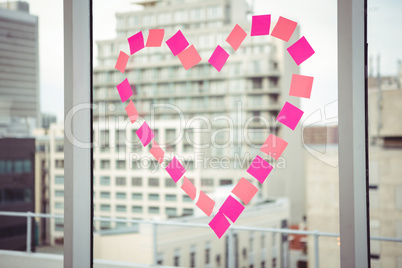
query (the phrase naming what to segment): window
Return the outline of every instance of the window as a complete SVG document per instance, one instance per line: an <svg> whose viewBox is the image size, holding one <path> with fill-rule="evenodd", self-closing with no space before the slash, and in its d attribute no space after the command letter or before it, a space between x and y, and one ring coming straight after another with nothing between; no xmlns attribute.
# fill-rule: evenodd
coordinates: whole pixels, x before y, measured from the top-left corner
<svg viewBox="0 0 402 268"><path fill-rule="evenodd" d="M64 190L55 190L55 196L58 197L64 197Z"/></svg>
<svg viewBox="0 0 402 268"><path fill-rule="evenodd" d="M132 206L132 212L135 213L142 213L143 211L143 207L141 206Z"/></svg>
<svg viewBox="0 0 402 268"><path fill-rule="evenodd" d="M151 214L159 214L159 207L149 207L148 209L148 213Z"/></svg>
<svg viewBox="0 0 402 268"><path fill-rule="evenodd" d="M185 208L183 210L183 216L192 216L193 214L193 209Z"/></svg>
<svg viewBox="0 0 402 268"><path fill-rule="evenodd" d="M103 211L107 212L111 211L111 206L108 204L101 204L100 206L100 210Z"/></svg>
<svg viewBox="0 0 402 268"><path fill-rule="evenodd" d="M196 263L196 246L191 246L190 259L190 267L195 267Z"/></svg>
<svg viewBox="0 0 402 268"><path fill-rule="evenodd" d="M116 195L116 199L126 199L126 193L122 192L117 192Z"/></svg>
<svg viewBox="0 0 402 268"><path fill-rule="evenodd" d="M159 185L159 178L149 178L148 181L148 186L153 187L158 187Z"/></svg>
<svg viewBox="0 0 402 268"><path fill-rule="evenodd" d="M124 169L126 168L126 161L124 160L117 160L116 163L116 169L121 169L119 170Z"/></svg>
<svg viewBox="0 0 402 268"><path fill-rule="evenodd" d="M177 200L177 196L173 194L166 194L165 197L165 201L176 201Z"/></svg>
<svg viewBox="0 0 402 268"><path fill-rule="evenodd" d="M131 182L132 186L142 186L142 178L140 177L133 177L132 179L131 177Z"/></svg>
<svg viewBox="0 0 402 268"><path fill-rule="evenodd" d="M103 199L110 199L111 194L110 193L110 192L101 191L100 194L100 198Z"/></svg>
<svg viewBox="0 0 402 268"><path fill-rule="evenodd" d="M110 177L106 176L101 176L100 179L100 185L107 186L111 185L110 184Z"/></svg>
<svg viewBox="0 0 402 268"><path fill-rule="evenodd" d="M166 207L165 210L166 215L171 216L177 216L177 209L175 208L170 207Z"/></svg>
<svg viewBox="0 0 402 268"><path fill-rule="evenodd" d="M214 185L213 180L214 179L205 178L201 178L201 186L212 186Z"/></svg>
<svg viewBox="0 0 402 268"><path fill-rule="evenodd" d="M126 212L127 210L126 205L116 205L116 212Z"/></svg>
<svg viewBox="0 0 402 268"><path fill-rule="evenodd" d="M58 175L56 175L55 178L55 184L60 185L64 185L64 176Z"/></svg>
<svg viewBox="0 0 402 268"><path fill-rule="evenodd" d="M209 242L206 243L205 254L205 264L209 264L210 262L210 253L211 243Z"/></svg>
<svg viewBox="0 0 402 268"><path fill-rule="evenodd" d="M233 183L231 179L221 179L220 182L221 187L223 185L231 185Z"/></svg>
<svg viewBox="0 0 402 268"><path fill-rule="evenodd" d="M174 254L174 260L173 262L175 267L179 267L180 265L180 257L181 253L180 249L175 249Z"/></svg>
<svg viewBox="0 0 402 268"><path fill-rule="evenodd" d="M182 198L183 202L192 202L193 200L187 195L183 195Z"/></svg>
<svg viewBox="0 0 402 268"><path fill-rule="evenodd" d="M64 167L64 160L63 160L57 159L59 160L55 160L55 167L59 169L65 168Z"/></svg>
<svg viewBox="0 0 402 268"><path fill-rule="evenodd" d="M126 177L116 177L116 186L126 186Z"/></svg>
<svg viewBox="0 0 402 268"><path fill-rule="evenodd" d="M158 201L159 199L159 194L148 194L148 200L153 200L156 201L154 200Z"/></svg>
<svg viewBox="0 0 402 268"><path fill-rule="evenodd" d="M62 202L55 202L55 208L58 209L64 209L64 203Z"/></svg>
<svg viewBox="0 0 402 268"><path fill-rule="evenodd" d="M142 200L143 196L142 193L132 193L132 200Z"/></svg>
<svg viewBox="0 0 402 268"><path fill-rule="evenodd" d="M165 178L165 187L170 188L174 188L176 187L176 183L170 178Z"/></svg>
<svg viewBox="0 0 402 268"><path fill-rule="evenodd" d="M101 160L100 163L100 168L103 169L110 169L110 160Z"/></svg>

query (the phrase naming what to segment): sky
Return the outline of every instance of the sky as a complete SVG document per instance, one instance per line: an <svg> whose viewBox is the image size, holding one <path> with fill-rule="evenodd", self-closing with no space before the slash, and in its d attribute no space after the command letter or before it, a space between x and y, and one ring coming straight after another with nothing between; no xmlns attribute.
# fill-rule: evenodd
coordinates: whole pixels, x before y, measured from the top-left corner
<svg viewBox="0 0 402 268"><path fill-rule="evenodd" d="M301 107L305 112L305 116L332 103L337 100L337 0L280 0L248 0L254 2L254 14L272 14L273 19L282 16L297 22L301 28L301 36L305 36L316 52L312 57L301 65L301 74L314 76L314 85L311 99L303 101ZM63 85L64 81L63 74L63 15L62 10L63 0L27 0L30 4L30 13L39 17L40 86L41 92L41 111L56 114L59 121L63 121ZM402 37L399 33L402 26L402 0L369 0L369 15L368 30L369 54L374 56L381 55L381 74L386 75L392 75L397 73L397 59L402 59ZM138 9L138 6L133 5L131 0L94 0L94 41L113 38L115 34L115 13ZM337 113L336 105L332 105L333 113ZM97 53L95 45L93 53Z"/></svg>

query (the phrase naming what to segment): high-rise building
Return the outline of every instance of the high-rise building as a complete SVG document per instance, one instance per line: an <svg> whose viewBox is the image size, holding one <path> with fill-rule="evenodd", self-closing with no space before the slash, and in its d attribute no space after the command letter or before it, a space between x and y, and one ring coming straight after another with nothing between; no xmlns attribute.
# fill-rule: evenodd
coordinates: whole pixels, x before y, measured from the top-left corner
<svg viewBox="0 0 402 268"><path fill-rule="evenodd" d="M275 167L266 183L261 186L260 197L265 198L287 196L291 201L291 222L300 223L304 214L304 166L301 157L300 130L290 131L274 121L286 99L292 74L300 71L286 51L288 44L270 36L248 37L236 52L224 41L237 23L249 33L251 25L247 17L251 9L243 0L223 1L142 1L143 10L116 14L117 26L117 38L98 42L98 65L94 70L94 99L97 109L94 113L94 124L99 131L94 136L99 148L95 148L95 157L100 159L100 163L95 159L95 166L104 170L95 173L95 191L101 193L98 182L117 181L117 177L128 185L136 171L131 170L130 154L150 155L146 150L121 146L109 147L118 142L122 145L134 143L142 147L134 132L140 125L128 123L127 114L115 87L127 77L134 92L133 100L141 116L147 119L153 129L158 129L155 140L168 151L184 157L191 167L186 177L193 179L196 186L209 192L221 185L234 184L243 177L253 180L246 170L254 156L258 154L265 157L259 150L269 133L275 133L290 143L280 161L270 163ZM194 45L203 59L199 64L186 71L164 43L161 47L144 49L131 56L124 75L114 68L120 50L129 54L127 38L140 31L147 37L148 29L165 28L165 41L180 29L190 43ZM144 182L140 185L132 184L131 189L142 191L153 183L146 181L154 178L160 181L155 191L163 195L168 186L163 185L165 180L170 177L163 171L152 176L143 171L138 173ZM218 72L207 61L218 44L231 54L222 71ZM145 208L140 217L166 216L164 196L153 202L154 206ZM118 210L108 203L102 213L102 204L96 204L95 214L112 213ZM113 202L117 202L118 188L109 187L108 194ZM191 132L200 136L196 143L185 134ZM297 28L290 42L297 40L299 32ZM174 193L165 193L181 196L180 188L176 187ZM176 198L177 203L172 206L179 206L180 198ZM292 100L292 104L299 105L298 100ZM143 200L147 199L148 193L144 192ZM118 169L122 169L121 175L116 175ZM126 217L132 214L126 209Z"/></svg>
<svg viewBox="0 0 402 268"><path fill-rule="evenodd" d="M0 89L0 136L17 137L21 137L30 135L34 127L40 124L39 75L38 36L38 17L29 14L29 4L21 1L13 2L0 3L0 78L1 82Z"/></svg>
<svg viewBox="0 0 402 268"><path fill-rule="evenodd" d="M34 164L35 158L35 140L28 138L19 139L15 138L1 138L0 143L0 211L25 212L29 211L33 212L35 208L35 184L34 180L35 176ZM3 216L0 222L0 249L17 250L25 250L27 246L26 231L27 233L27 222L26 218L20 217L9 217ZM34 249L34 235L31 242L31 248ZM34 225L32 221L32 231Z"/></svg>

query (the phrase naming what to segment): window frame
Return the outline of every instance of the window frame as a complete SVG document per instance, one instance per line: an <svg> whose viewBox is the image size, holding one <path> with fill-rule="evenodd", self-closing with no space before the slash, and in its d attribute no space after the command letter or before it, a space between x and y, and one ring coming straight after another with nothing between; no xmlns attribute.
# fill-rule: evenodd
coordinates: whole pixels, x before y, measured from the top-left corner
<svg viewBox="0 0 402 268"><path fill-rule="evenodd" d="M338 79L339 109L339 198L341 253L341 267L369 267L370 252L368 198L367 125L366 66L367 62L366 27L367 0L338 0ZM64 164L65 180L64 267L93 267L93 151L92 147L81 147L83 141L93 144L92 125L92 54L92 0L64 0L63 11L64 15L64 105L65 113ZM85 103L87 109L81 109L79 118L71 116L71 111L77 111ZM72 132L76 138L70 141Z"/></svg>

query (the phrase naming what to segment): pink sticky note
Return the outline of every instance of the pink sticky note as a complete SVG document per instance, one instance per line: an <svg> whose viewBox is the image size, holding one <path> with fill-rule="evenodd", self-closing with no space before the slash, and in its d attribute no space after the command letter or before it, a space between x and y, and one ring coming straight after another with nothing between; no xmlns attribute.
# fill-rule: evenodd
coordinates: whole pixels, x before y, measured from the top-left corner
<svg viewBox="0 0 402 268"><path fill-rule="evenodd" d="M192 184L190 180L188 180L184 175L183 180L183 185L181 187L184 192L193 200L196 198L196 189L194 185Z"/></svg>
<svg viewBox="0 0 402 268"><path fill-rule="evenodd" d="M218 72L220 72L223 66L227 60L229 56L229 55L223 48L218 45L208 61L211 65L213 65Z"/></svg>
<svg viewBox="0 0 402 268"><path fill-rule="evenodd" d="M128 38L128 41L130 49L130 54L132 55L140 50L144 48L144 40L142 32L141 31L136 34Z"/></svg>
<svg viewBox="0 0 402 268"><path fill-rule="evenodd" d="M175 156L171 161L166 168L166 170L169 174L175 183L182 177L186 170L185 169L179 161L178 161Z"/></svg>
<svg viewBox="0 0 402 268"><path fill-rule="evenodd" d="M148 38L146 43L146 47L161 47L163 41L164 35L164 29L150 29L149 32Z"/></svg>
<svg viewBox="0 0 402 268"><path fill-rule="evenodd" d="M244 40L246 38L247 34L237 23L229 35L226 40L235 51L238 49Z"/></svg>
<svg viewBox="0 0 402 268"><path fill-rule="evenodd" d="M270 30L271 16L272 15L255 15L257 16L252 16L252 21L251 36L258 36L265 35L269 35Z"/></svg>
<svg viewBox="0 0 402 268"><path fill-rule="evenodd" d="M115 66L115 69L119 70L122 73L124 73L129 57L129 55L128 55L122 51L121 50Z"/></svg>
<svg viewBox="0 0 402 268"><path fill-rule="evenodd" d="M116 86L122 102L124 102L130 98L133 94L130 84L127 78L126 79L122 81L119 85Z"/></svg>
<svg viewBox="0 0 402 268"><path fill-rule="evenodd" d="M295 29L296 29L297 23L295 22L280 16L271 34L271 35L284 41L288 42L292 35Z"/></svg>
<svg viewBox="0 0 402 268"><path fill-rule="evenodd" d="M292 45L287 49L289 53L297 65L299 65L313 55L315 52L310 45L304 36L301 38Z"/></svg>
<svg viewBox="0 0 402 268"><path fill-rule="evenodd" d="M310 98L314 77L295 74L293 74L292 77L289 94L291 96L301 97L306 98Z"/></svg>
<svg viewBox="0 0 402 268"><path fill-rule="evenodd" d="M283 107L278 116L276 120L280 122L288 127L293 130L295 129L302 116L304 112L295 106L287 102L286 102Z"/></svg>
<svg viewBox="0 0 402 268"><path fill-rule="evenodd" d="M234 198L233 197L229 195L228 197L222 205L220 209L218 209L234 223L238 218L243 211L245 207Z"/></svg>
<svg viewBox="0 0 402 268"><path fill-rule="evenodd" d="M166 43L173 54L175 56L184 50L189 44L188 42L180 30L178 32L169 39L166 42Z"/></svg>
<svg viewBox="0 0 402 268"><path fill-rule="evenodd" d="M191 46L184 50L180 53L179 52L178 57L184 68L187 70L199 63L202 60L199 54L193 45L191 45Z"/></svg>
<svg viewBox="0 0 402 268"><path fill-rule="evenodd" d="M286 141L272 134L270 134L265 142L259 150L263 152L278 160L281 155L287 146L288 144Z"/></svg>
<svg viewBox="0 0 402 268"><path fill-rule="evenodd" d="M132 101L131 99L129 103L125 108L126 112L131 122L132 123L133 123L137 120L138 116L139 115L133 102Z"/></svg>
<svg viewBox="0 0 402 268"><path fill-rule="evenodd" d="M153 139L154 135L154 134L145 121L140 128L136 131L136 133L142 143L144 147L148 145L151 140Z"/></svg>
<svg viewBox="0 0 402 268"><path fill-rule="evenodd" d="M258 188L256 187L250 182L247 179L243 178L236 184L236 185L232 191L232 193L236 195L239 198L246 204L248 204L250 201L258 191Z"/></svg>
<svg viewBox="0 0 402 268"><path fill-rule="evenodd" d="M261 183L263 183L273 168L270 164L259 156L257 155L249 167L247 171L247 172L255 178Z"/></svg>
<svg viewBox="0 0 402 268"><path fill-rule="evenodd" d="M164 159L164 152L157 143L156 143L154 139L152 143L152 149L151 147L150 152L160 164L162 164Z"/></svg>
<svg viewBox="0 0 402 268"><path fill-rule="evenodd" d="M230 223L224 215L220 212L218 212L210 222L209 225L218 237L220 239L230 226Z"/></svg>
<svg viewBox="0 0 402 268"><path fill-rule="evenodd" d="M210 216L213 210L215 203L211 198L202 191L200 191L200 195L196 204L196 206L200 208L207 216Z"/></svg>

